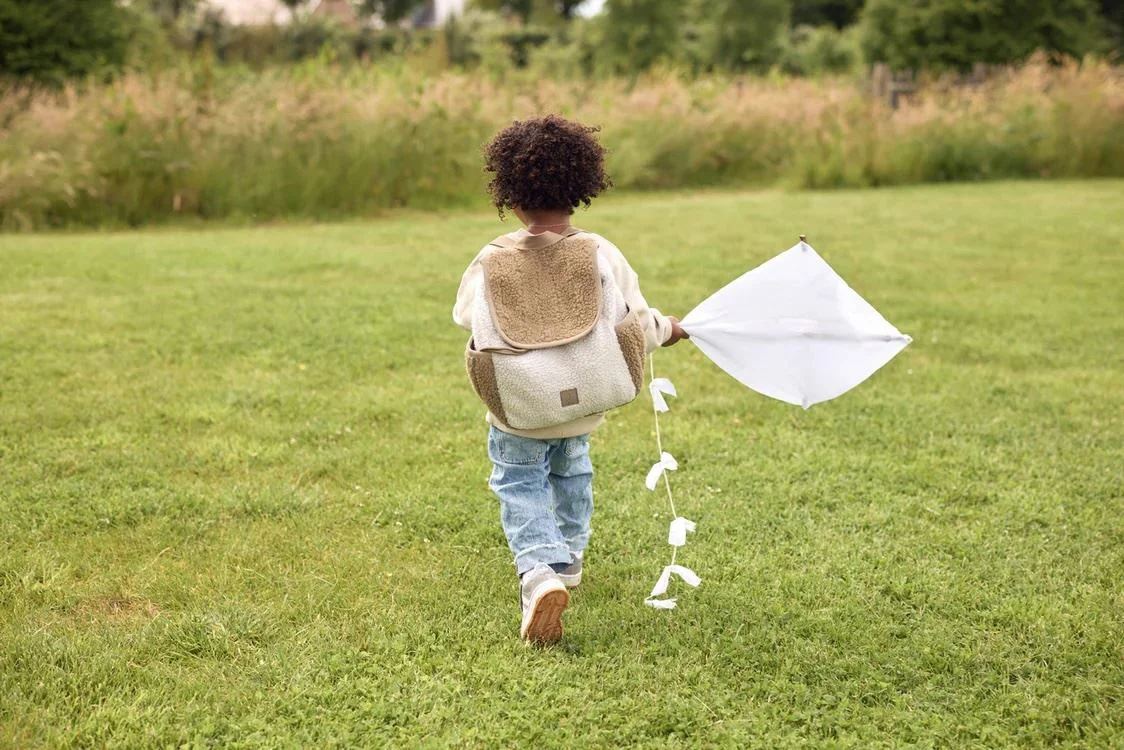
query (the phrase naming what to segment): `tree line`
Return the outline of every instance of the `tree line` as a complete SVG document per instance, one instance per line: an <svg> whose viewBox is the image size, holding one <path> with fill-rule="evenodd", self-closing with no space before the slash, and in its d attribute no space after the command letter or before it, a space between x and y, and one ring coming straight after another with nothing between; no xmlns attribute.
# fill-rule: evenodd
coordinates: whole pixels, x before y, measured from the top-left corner
<svg viewBox="0 0 1124 750"><path fill-rule="evenodd" d="M884 62L898 70L965 70L976 64L1013 64L1040 50L1055 56L1118 55L1124 23L1124 0L737 0L607 0L603 12L593 19L579 16L581 0L473 0L466 15L453 19L445 29L428 32L408 31L408 20L424 8L425 0L354 0L357 16L383 21L347 29L308 15L308 0L284 0L297 20L283 28L237 28L198 0L0 0L0 77L55 82L86 76L111 76L131 64L142 65L171 51L214 54L221 60L261 63L295 60L328 52L338 58L367 58L394 55L422 47L439 45L449 66L526 65L535 57L550 63L544 67L580 75L641 73L658 65L696 72L761 73L776 69L798 75L847 71L863 63Z"/></svg>

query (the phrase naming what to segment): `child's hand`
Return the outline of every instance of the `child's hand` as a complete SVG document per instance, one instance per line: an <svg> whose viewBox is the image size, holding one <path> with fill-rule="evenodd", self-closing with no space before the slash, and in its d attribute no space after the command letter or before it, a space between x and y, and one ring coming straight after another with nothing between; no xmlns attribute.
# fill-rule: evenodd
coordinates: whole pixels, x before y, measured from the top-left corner
<svg viewBox="0 0 1124 750"><path fill-rule="evenodd" d="M671 346L682 340L690 338L689 334L682 328L678 319L674 317L669 317L672 329L672 334L662 346L667 347Z"/></svg>

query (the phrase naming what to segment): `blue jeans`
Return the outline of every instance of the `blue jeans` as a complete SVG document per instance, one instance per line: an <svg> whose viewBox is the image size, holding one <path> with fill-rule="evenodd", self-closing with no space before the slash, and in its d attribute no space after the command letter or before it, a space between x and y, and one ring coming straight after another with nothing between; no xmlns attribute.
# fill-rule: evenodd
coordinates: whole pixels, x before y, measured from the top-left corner
<svg viewBox="0 0 1124 750"><path fill-rule="evenodd" d="M494 466L489 484L500 500L501 520L519 576L539 565L569 565L574 556L584 551L591 535L590 523L593 510L592 471L588 435L571 438L539 440L509 434L492 427L489 436L489 454Z"/></svg>

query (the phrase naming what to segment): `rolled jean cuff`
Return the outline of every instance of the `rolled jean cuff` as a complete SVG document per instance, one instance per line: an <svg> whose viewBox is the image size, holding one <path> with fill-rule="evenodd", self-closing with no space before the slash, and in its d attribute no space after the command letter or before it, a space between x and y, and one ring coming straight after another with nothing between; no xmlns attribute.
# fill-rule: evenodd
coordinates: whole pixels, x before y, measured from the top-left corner
<svg viewBox="0 0 1124 750"><path fill-rule="evenodd" d="M590 535L588 532L574 537L567 537L566 540L567 546L571 553L581 554L588 546Z"/></svg>
<svg viewBox="0 0 1124 750"><path fill-rule="evenodd" d="M539 564L570 564L572 560L570 549L566 543L551 543L532 546L519 552L515 556L515 563L517 570L517 574L521 576L535 567Z"/></svg>

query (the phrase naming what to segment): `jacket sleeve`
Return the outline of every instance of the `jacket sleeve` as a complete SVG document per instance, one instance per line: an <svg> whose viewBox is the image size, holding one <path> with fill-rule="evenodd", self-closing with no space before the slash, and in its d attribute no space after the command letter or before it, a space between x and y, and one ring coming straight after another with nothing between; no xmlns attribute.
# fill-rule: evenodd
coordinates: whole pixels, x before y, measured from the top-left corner
<svg viewBox="0 0 1124 750"><path fill-rule="evenodd" d="M452 315L454 323L468 330L472 330L472 321L476 298L483 280L483 272L481 264L481 260L487 251L486 247L474 259L463 274L459 287Z"/></svg>
<svg viewBox="0 0 1124 750"><path fill-rule="evenodd" d="M601 250L609 262L616 282L621 291L630 310L637 313L646 335L647 348L649 352L659 347L669 339L672 333L670 321L656 309L650 307L641 292L637 274L617 247L603 238L599 238Z"/></svg>

